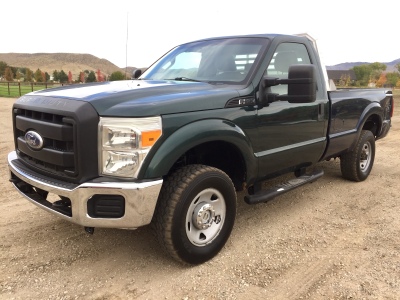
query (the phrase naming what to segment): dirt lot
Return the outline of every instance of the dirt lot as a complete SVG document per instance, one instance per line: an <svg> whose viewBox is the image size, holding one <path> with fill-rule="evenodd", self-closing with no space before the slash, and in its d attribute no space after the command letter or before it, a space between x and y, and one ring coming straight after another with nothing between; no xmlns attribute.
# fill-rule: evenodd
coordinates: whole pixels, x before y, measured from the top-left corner
<svg viewBox="0 0 400 300"><path fill-rule="evenodd" d="M8 170L6 164L7 153L13 149L11 126L11 107L13 99L0 98L1 147L0 156L1 165L0 230L0 299L258 299L400 299L400 203L399 199L400 171L399 151L400 147L400 98L397 95L395 115L391 131L386 138L377 142L377 151L374 167L370 176L365 182L357 183L342 180L338 161L323 162L319 166L324 169L325 175L322 179L280 197L269 203L250 206L239 200L238 214L233 233L226 246L219 255L201 266L187 267L177 264L162 252L152 235L150 228L146 227L134 231L107 229L96 229L93 236L86 234L82 228L53 216L31 204L16 192L8 181ZM243 194L238 194L238 200L243 199Z"/></svg>

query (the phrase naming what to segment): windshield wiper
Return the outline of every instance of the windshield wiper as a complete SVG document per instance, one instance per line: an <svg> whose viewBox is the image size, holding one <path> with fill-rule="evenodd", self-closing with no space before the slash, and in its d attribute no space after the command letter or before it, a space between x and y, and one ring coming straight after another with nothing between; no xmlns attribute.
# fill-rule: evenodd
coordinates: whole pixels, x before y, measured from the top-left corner
<svg viewBox="0 0 400 300"><path fill-rule="evenodd" d="M186 77L175 77L177 78L170 79L166 79L164 80L169 80L184 81L198 82L202 82L202 81L194 79L193 79Z"/></svg>

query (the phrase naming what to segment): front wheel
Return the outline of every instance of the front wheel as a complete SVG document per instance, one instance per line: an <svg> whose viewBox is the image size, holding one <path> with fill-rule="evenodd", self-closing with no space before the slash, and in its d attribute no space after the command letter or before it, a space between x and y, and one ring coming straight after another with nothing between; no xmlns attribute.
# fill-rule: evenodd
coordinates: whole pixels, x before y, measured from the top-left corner
<svg viewBox="0 0 400 300"><path fill-rule="evenodd" d="M360 136L354 149L351 151L342 155L340 159L341 171L343 177L349 180L356 181L362 181L366 179L369 175L371 171L374 162L375 152L375 138L371 131L363 130Z"/></svg>
<svg viewBox="0 0 400 300"><path fill-rule="evenodd" d="M177 260L185 263L194 264L202 263L212 258L222 249L230 235L234 224L236 213L236 193L232 182L228 176L220 170L212 167L201 165L189 165L175 172L166 179L162 188L153 220L158 241L168 253Z"/></svg>

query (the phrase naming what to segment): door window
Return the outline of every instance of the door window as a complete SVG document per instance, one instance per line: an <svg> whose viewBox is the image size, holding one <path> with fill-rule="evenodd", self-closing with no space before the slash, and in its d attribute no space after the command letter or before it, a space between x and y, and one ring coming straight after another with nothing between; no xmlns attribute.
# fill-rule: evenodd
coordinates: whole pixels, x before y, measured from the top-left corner
<svg viewBox="0 0 400 300"><path fill-rule="evenodd" d="M288 75L289 67L296 64L311 64L310 58L306 47L304 44L294 43L281 43L277 48L267 68L265 75L269 77L283 79L287 79ZM279 85L271 87L271 92L279 94L287 94L287 85Z"/></svg>

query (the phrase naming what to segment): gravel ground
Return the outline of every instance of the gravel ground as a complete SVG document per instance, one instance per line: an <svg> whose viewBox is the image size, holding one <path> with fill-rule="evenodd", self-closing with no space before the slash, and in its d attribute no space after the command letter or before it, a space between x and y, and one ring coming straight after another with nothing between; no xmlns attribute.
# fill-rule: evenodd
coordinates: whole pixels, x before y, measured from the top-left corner
<svg viewBox="0 0 400 300"><path fill-rule="evenodd" d="M282 196L268 203L250 206L242 201L244 193L238 194L238 214L232 235L224 249L214 259L199 266L188 267L178 264L163 253L154 238L149 227L144 227L134 231L109 229L96 229L94 235L87 235L82 228L53 216L31 204L16 192L8 181L8 170L6 164L7 153L13 150L11 120L11 107L14 99L0 98L1 146L1 167L0 228L0 299L248 299L399 299L400 291L400 205L399 201L400 171L399 155L400 143L400 120L399 115L400 97L397 97L392 129L386 138L377 142L377 150L374 167L370 176L366 181L359 183L350 182L341 178L339 160L324 162L318 165L326 173L321 179Z"/></svg>

